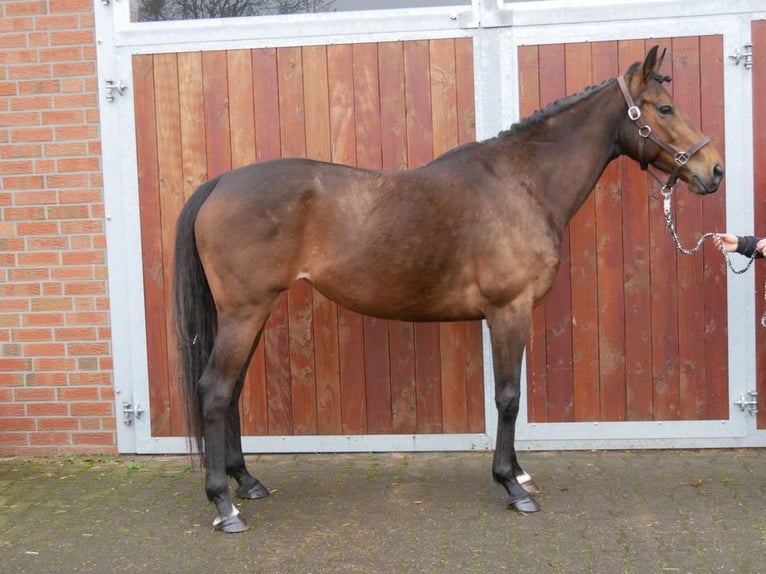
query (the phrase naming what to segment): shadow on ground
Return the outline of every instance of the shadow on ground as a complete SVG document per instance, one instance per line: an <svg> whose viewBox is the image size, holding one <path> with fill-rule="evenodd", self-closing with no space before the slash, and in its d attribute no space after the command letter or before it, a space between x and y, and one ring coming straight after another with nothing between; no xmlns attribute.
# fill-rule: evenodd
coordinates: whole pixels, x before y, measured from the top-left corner
<svg viewBox="0 0 766 574"><path fill-rule="evenodd" d="M310 573L485 573L504 572L703 573L707 572L766 573L766 449L741 450L523 453L522 462L541 488L542 512L527 516L507 510L502 490L490 480L491 453L292 455L249 455L247 464L274 493L266 500L237 503L253 529L242 535L212 533L213 507L204 500L204 473L191 467L190 457L108 457L0 458L0 573L134 572L151 573L219 572Z"/></svg>

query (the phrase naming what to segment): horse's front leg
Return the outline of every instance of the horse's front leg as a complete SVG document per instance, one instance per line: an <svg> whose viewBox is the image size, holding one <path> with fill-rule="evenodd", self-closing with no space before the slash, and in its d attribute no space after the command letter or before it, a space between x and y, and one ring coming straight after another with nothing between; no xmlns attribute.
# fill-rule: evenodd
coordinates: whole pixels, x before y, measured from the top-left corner
<svg viewBox="0 0 766 574"><path fill-rule="evenodd" d="M501 308L494 309L486 316L490 330L495 384L495 399L498 412L497 438L492 470L493 478L505 488L509 496L509 505L516 510L527 513L535 512L540 509L538 503L530 496L530 492L537 492L536 486L518 463L515 448L515 426L519 408L521 367L525 343L528 336L531 319L531 304L525 304L515 301Z"/></svg>

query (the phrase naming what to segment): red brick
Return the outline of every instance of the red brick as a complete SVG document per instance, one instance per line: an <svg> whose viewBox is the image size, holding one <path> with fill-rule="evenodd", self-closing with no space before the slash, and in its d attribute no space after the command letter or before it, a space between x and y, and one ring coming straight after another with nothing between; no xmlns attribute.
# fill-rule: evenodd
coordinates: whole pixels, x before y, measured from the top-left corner
<svg viewBox="0 0 766 574"><path fill-rule="evenodd" d="M54 221L36 221L32 222L19 222L17 225L17 233L22 236L31 235L53 235L59 233L59 224Z"/></svg>
<svg viewBox="0 0 766 574"><path fill-rule="evenodd" d="M26 144L22 145L6 145L0 146L0 159L12 159L32 157L38 157L41 153L42 147L38 144Z"/></svg>
<svg viewBox="0 0 766 574"><path fill-rule="evenodd" d="M87 343L71 343L67 344L67 348L69 356L82 356L105 355L109 354L109 344L107 343L85 342Z"/></svg>
<svg viewBox="0 0 766 574"><path fill-rule="evenodd" d="M82 110L74 109L68 110L46 110L41 112L41 122L44 125L59 124L69 124L82 123L84 120L84 115Z"/></svg>
<svg viewBox="0 0 766 574"><path fill-rule="evenodd" d="M0 18L0 33L16 31L28 31L33 29L35 20L30 17L11 17L8 14L8 17Z"/></svg>
<svg viewBox="0 0 766 574"><path fill-rule="evenodd" d="M59 195L59 202L63 204L66 203L94 203L103 201L103 197L101 189L75 189L71 190L63 190Z"/></svg>
<svg viewBox="0 0 766 574"><path fill-rule="evenodd" d="M39 357L63 357L66 353L66 346L62 343L28 343L24 345L24 352L26 356Z"/></svg>
<svg viewBox="0 0 766 574"><path fill-rule="evenodd" d="M55 205L53 206L49 206L47 212L49 218L54 219L85 219L90 216L89 205L62 205L64 206Z"/></svg>
<svg viewBox="0 0 766 574"><path fill-rule="evenodd" d="M58 399L65 402L76 401L98 401L100 398L100 389L97 387L64 387L57 390Z"/></svg>
<svg viewBox="0 0 766 574"><path fill-rule="evenodd" d="M19 94L35 94L39 95L44 94L53 94L61 92L61 82L57 79L36 79L34 80L26 80L18 82Z"/></svg>
<svg viewBox="0 0 766 574"><path fill-rule="evenodd" d="M17 87L17 83L13 82L0 82L0 97L16 96L18 92ZM2 125L2 122L0 122L0 125Z"/></svg>
<svg viewBox="0 0 766 574"><path fill-rule="evenodd" d="M47 9L46 2L43 0L26 0L22 1L5 1L5 13L6 17L41 14L45 14Z"/></svg>
<svg viewBox="0 0 766 574"><path fill-rule="evenodd" d="M37 386L53 386L57 387L67 384L67 374L62 372L46 372L44 373L28 373L25 377L25 383L28 387Z"/></svg>
<svg viewBox="0 0 766 574"><path fill-rule="evenodd" d="M29 159L24 161L2 161L0 164L0 172L6 175L11 174L27 174L33 171L33 162Z"/></svg>
<svg viewBox="0 0 766 574"><path fill-rule="evenodd" d="M99 295L107 292L106 285L102 282L95 281L93 282L72 282L65 285L64 292L67 295Z"/></svg>
<svg viewBox="0 0 766 574"><path fill-rule="evenodd" d="M9 281L16 281L44 280L48 279L50 274L48 268L30 268L16 267L18 268L9 269Z"/></svg>
<svg viewBox="0 0 766 574"><path fill-rule="evenodd" d="M27 47L28 34L5 34L0 34L0 49L7 49L22 48Z"/></svg>
<svg viewBox="0 0 766 574"><path fill-rule="evenodd" d="M93 266L74 267L70 266L68 267L61 267L50 269L50 276L52 279L63 280L91 280L96 278Z"/></svg>
<svg viewBox="0 0 766 574"><path fill-rule="evenodd" d="M101 264L105 262L104 253L101 250L97 251L67 252L62 253L62 263L65 265Z"/></svg>
<svg viewBox="0 0 766 574"><path fill-rule="evenodd" d="M0 446L0 454L5 455L12 455L10 454L22 455L22 453L7 448L13 446L27 445L27 434L20 432L6 432L4 428L2 436L2 446Z"/></svg>
<svg viewBox="0 0 766 574"><path fill-rule="evenodd" d="M69 404L71 416L108 416L112 414L112 406L110 403L98 402L74 402Z"/></svg>
<svg viewBox="0 0 766 574"><path fill-rule="evenodd" d="M32 342L49 341L53 340L53 333L52 329L40 328L33 329L31 328L20 328L14 330L13 336L13 340L19 342Z"/></svg>
<svg viewBox="0 0 766 574"><path fill-rule="evenodd" d="M24 312L29 310L30 306L27 299L5 299L7 300L0 299L0 312Z"/></svg>
<svg viewBox="0 0 766 574"><path fill-rule="evenodd" d="M59 447L66 445L70 442L71 434L64 432L35 432L29 434L29 445L55 445Z"/></svg>
<svg viewBox="0 0 766 574"><path fill-rule="evenodd" d="M115 437L113 432L80 432L72 435L73 443L79 445L89 444L96 445L110 445L114 444Z"/></svg>
<svg viewBox="0 0 766 574"><path fill-rule="evenodd" d="M10 107L11 111L22 111L33 110L36 112L44 110L51 109L53 104L53 97L46 95L41 96L29 96L12 98L10 102Z"/></svg>
<svg viewBox="0 0 766 574"><path fill-rule="evenodd" d="M41 417L37 419L37 431L75 431L79 429L79 424L77 419L66 416L59 417Z"/></svg>
<svg viewBox="0 0 766 574"><path fill-rule="evenodd" d="M10 417L2 419L3 432L20 431L35 431L35 421L33 418L23 417Z"/></svg>
<svg viewBox="0 0 766 574"><path fill-rule="evenodd" d="M78 30L64 30L60 31L52 30L50 38L51 40L51 45L57 46L66 45L76 45L78 46L94 44L94 31L80 29Z"/></svg>
<svg viewBox="0 0 766 574"><path fill-rule="evenodd" d="M71 173L67 174L52 174L47 177L47 182L48 186L54 188L81 187L87 185L88 179L89 179L88 174L82 173Z"/></svg>
<svg viewBox="0 0 766 574"><path fill-rule="evenodd" d="M98 334L95 327L69 327L65 328L60 328L55 330L54 335L56 341L88 341L97 340Z"/></svg>
<svg viewBox="0 0 766 574"><path fill-rule="evenodd" d="M4 313L0 315L0 327L17 327L20 322L20 315L13 315Z"/></svg>
<svg viewBox="0 0 766 574"><path fill-rule="evenodd" d="M60 262L60 254L57 252L32 252L28 253L20 253L17 255L18 265L38 266L43 265L58 265Z"/></svg>
<svg viewBox="0 0 766 574"><path fill-rule="evenodd" d="M23 238L0 238L0 251L20 251L24 249L25 244Z"/></svg>
<svg viewBox="0 0 766 574"><path fill-rule="evenodd" d="M57 30L78 28L79 22L78 16L73 14L58 14L51 11L47 15L39 16L34 19L35 29L40 30Z"/></svg>
<svg viewBox="0 0 766 574"><path fill-rule="evenodd" d="M102 385L111 387L112 383L111 373L105 372L71 372L69 375L69 385Z"/></svg>
<svg viewBox="0 0 766 574"><path fill-rule="evenodd" d="M62 283L58 282L48 282L42 284L42 295L47 297L58 296L63 295L63 287Z"/></svg>
<svg viewBox="0 0 766 574"><path fill-rule="evenodd" d="M44 146L44 152L46 156L85 156L87 153L87 143L80 141L74 142L52 143Z"/></svg>
<svg viewBox="0 0 766 574"><path fill-rule="evenodd" d="M98 135L98 128L94 125L76 125L72 126L55 126L55 137L57 141L81 139L95 139Z"/></svg>
<svg viewBox="0 0 766 574"><path fill-rule="evenodd" d="M27 246L28 250L50 250L61 249L59 250L67 249L69 246L68 238L64 236L45 236L41 237L29 236L27 239Z"/></svg>
<svg viewBox="0 0 766 574"><path fill-rule="evenodd" d="M0 372L0 387L15 387L23 385L23 375L17 372ZM12 371L22 369L8 369Z"/></svg>
<svg viewBox="0 0 766 574"><path fill-rule="evenodd" d="M34 127L32 128L17 128L11 130L11 141L16 143L27 142L36 142L53 141L53 130L48 127Z"/></svg>
<svg viewBox="0 0 766 574"><path fill-rule="evenodd" d="M3 186L4 190L9 191L19 190L40 189L44 186L44 182L42 175L22 175L20 176L9 176L3 177ZM6 208L6 214L10 208Z"/></svg>
<svg viewBox="0 0 766 574"><path fill-rule="evenodd" d="M61 78L75 76L93 76L96 72L95 60L89 61L83 58L81 59L69 61L65 61L53 64L53 73L54 77Z"/></svg>
<svg viewBox="0 0 766 574"><path fill-rule="evenodd" d="M4 426L2 420L6 417L23 417L25 414L25 405L21 403L12 403L0 402L0 428ZM0 437L0 442L5 442L5 429L3 429L2 439Z"/></svg>
<svg viewBox="0 0 766 574"><path fill-rule="evenodd" d="M74 358L62 357L57 358L38 358L34 359L34 369L37 371L53 371L64 372L76 370L76 361Z"/></svg>
<svg viewBox="0 0 766 574"><path fill-rule="evenodd" d="M37 78L52 77L52 68L50 64L28 63L24 65L10 67L8 71L8 80L17 80L27 78Z"/></svg>
<svg viewBox="0 0 766 574"><path fill-rule="evenodd" d="M0 372L12 372L27 371L31 370L32 364L32 360L25 358L0 358Z"/></svg>
<svg viewBox="0 0 766 574"><path fill-rule="evenodd" d="M0 126L18 126L27 127L40 124L40 113L34 109L31 111L28 109L23 111L17 111L4 113L0 118ZM16 101L24 98L12 98Z"/></svg>
<svg viewBox="0 0 766 574"><path fill-rule="evenodd" d="M64 325L64 317L63 313L31 313L23 315L23 324L25 327L38 326L44 326L53 327L61 325Z"/></svg>
<svg viewBox="0 0 766 574"><path fill-rule="evenodd" d="M53 104L56 109L77 108L82 108L93 107L97 105L97 93L90 94L85 93L81 94L62 94L54 96L53 100Z"/></svg>
<svg viewBox="0 0 766 574"><path fill-rule="evenodd" d="M69 235L74 234L98 234L104 232L104 225L102 220L87 219L77 220L61 221L61 233Z"/></svg>
<svg viewBox="0 0 766 574"><path fill-rule="evenodd" d="M44 388L21 388L15 390L15 400L20 402L35 401L46 401L50 402L56 400L56 390L53 388Z"/></svg>

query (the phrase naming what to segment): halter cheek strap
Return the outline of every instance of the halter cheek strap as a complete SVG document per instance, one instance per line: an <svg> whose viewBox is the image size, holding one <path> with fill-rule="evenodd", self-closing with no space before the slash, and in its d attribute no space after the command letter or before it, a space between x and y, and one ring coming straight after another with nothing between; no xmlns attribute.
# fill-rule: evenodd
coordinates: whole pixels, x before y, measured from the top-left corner
<svg viewBox="0 0 766 574"><path fill-rule="evenodd" d="M668 181L663 185L663 189L670 189L674 187L678 179L680 170L689 160L689 159L712 140L705 136L688 151L678 151L669 144L655 135L649 125L639 121L641 117L641 110L634 102L623 76L618 76L617 81L628 107L628 117L638 126L639 140L638 153L640 166L643 170L647 170L648 162L644 157L643 148L644 140L649 139L672 156L676 165L674 170L670 174Z"/></svg>

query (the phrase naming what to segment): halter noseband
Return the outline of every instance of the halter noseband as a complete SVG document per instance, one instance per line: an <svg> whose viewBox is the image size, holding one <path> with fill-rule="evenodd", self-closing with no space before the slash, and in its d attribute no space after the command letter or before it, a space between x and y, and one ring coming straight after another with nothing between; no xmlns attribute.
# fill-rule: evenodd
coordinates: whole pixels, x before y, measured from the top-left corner
<svg viewBox="0 0 766 574"><path fill-rule="evenodd" d="M667 182L662 186L663 194L672 190L678 180L680 169L688 162L690 158L711 141L709 137L704 137L688 151L678 151L654 134L650 126L639 122L641 115L641 110L635 104L623 76L618 76L617 81L628 107L628 117L636 124L640 138L638 152L640 167L649 173L660 183L659 179L647 171L648 163L643 157L643 144L645 139L649 139L672 156L676 165L675 169L671 173Z"/></svg>

